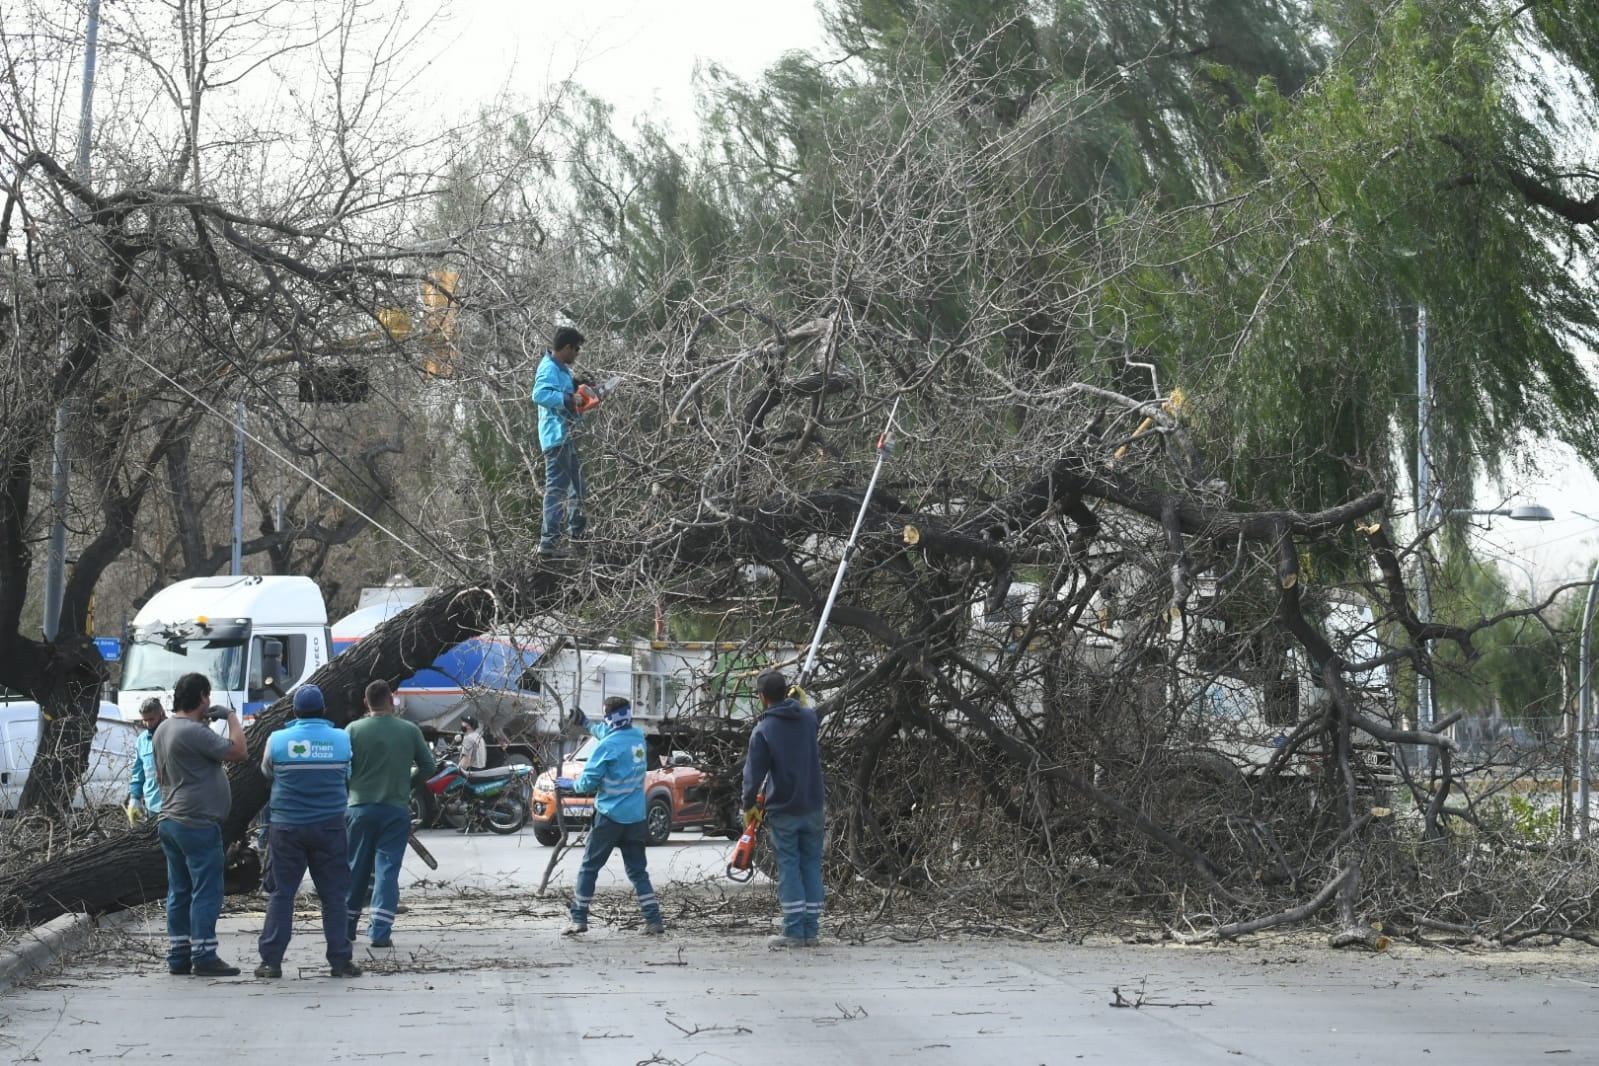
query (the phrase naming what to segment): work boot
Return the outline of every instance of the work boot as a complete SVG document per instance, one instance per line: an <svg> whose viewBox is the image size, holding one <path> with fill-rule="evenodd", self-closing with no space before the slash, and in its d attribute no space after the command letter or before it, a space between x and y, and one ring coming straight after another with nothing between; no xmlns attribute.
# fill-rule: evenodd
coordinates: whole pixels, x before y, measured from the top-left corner
<svg viewBox="0 0 1599 1066"><path fill-rule="evenodd" d="M647 921L642 931L644 936L657 936L664 935L666 929L662 920L657 919L653 921Z"/></svg>
<svg viewBox="0 0 1599 1066"><path fill-rule="evenodd" d="M767 940L767 946L769 950L783 950L804 947L806 942L804 938L790 936L782 934L770 936Z"/></svg>
<svg viewBox="0 0 1599 1066"><path fill-rule="evenodd" d="M231 977L240 975L239 968L226 963L218 957L213 957L193 962L190 970L194 976L209 977Z"/></svg>
<svg viewBox="0 0 1599 1066"><path fill-rule="evenodd" d="M821 942L819 937L805 937L802 945L808 948L815 948L820 946Z"/></svg>
<svg viewBox="0 0 1599 1066"><path fill-rule="evenodd" d="M383 936L370 939L370 946L373 948L392 948L394 945L391 937L387 935Z"/></svg>
<svg viewBox="0 0 1599 1066"><path fill-rule="evenodd" d="M357 978L362 976L362 970L351 961L347 961L343 963L331 966L329 975L335 978Z"/></svg>
<svg viewBox="0 0 1599 1066"><path fill-rule="evenodd" d="M255 978L273 979L282 977L281 965L263 961L254 971Z"/></svg>
<svg viewBox="0 0 1599 1066"><path fill-rule="evenodd" d="M191 973L191 965L188 963L169 965L169 974L175 976L189 976Z"/></svg>
<svg viewBox="0 0 1599 1066"><path fill-rule="evenodd" d="M573 920L563 931L563 936L573 936L583 934L589 931L586 921Z"/></svg>

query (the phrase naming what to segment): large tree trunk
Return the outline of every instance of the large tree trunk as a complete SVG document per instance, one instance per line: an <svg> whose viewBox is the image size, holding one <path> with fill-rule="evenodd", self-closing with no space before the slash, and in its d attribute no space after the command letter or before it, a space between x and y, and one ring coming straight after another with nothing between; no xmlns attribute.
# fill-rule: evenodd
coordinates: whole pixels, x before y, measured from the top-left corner
<svg viewBox="0 0 1599 1066"><path fill-rule="evenodd" d="M104 663L93 641L84 636L69 636L52 643L25 642L35 650L37 683L26 690L36 694L41 711L36 751L19 802L19 810L41 812L56 818L71 813L74 796L87 769L98 718L100 688L105 677Z"/></svg>

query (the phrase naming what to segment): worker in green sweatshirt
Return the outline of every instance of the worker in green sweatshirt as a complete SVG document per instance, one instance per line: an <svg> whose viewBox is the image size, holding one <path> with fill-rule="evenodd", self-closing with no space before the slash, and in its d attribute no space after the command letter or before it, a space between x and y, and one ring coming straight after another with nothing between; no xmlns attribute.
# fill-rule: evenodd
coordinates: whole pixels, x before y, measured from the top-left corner
<svg viewBox="0 0 1599 1066"><path fill-rule="evenodd" d="M352 751L347 823L350 872L350 894L348 898L348 929L352 940L356 937L363 909L369 897L373 908L368 933L371 947L392 947L392 929L398 904L400 867L411 830L409 800L415 782L433 775L436 768L432 753L417 725L396 716L393 693L386 681L372 681L365 690L365 702L369 714L346 727Z"/></svg>

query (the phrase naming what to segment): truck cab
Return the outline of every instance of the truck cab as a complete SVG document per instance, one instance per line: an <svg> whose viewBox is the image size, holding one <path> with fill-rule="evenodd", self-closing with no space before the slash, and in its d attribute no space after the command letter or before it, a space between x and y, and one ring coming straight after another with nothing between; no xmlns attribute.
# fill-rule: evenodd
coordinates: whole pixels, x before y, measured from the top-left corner
<svg viewBox="0 0 1599 1066"><path fill-rule="evenodd" d="M320 590L309 578L293 576L232 576L188 579L160 591L141 608L130 627L123 657L118 703L125 718L137 720L140 703L154 695L170 709L173 686L181 675L197 671L211 679L213 704L238 709L247 727L260 711L301 684L329 660L331 644L325 607Z"/></svg>

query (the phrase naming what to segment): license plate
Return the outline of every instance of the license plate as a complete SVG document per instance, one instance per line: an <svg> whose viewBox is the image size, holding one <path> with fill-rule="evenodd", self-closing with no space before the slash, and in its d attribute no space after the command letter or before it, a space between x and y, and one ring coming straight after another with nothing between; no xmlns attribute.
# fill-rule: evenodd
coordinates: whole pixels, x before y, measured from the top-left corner
<svg viewBox="0 0 1599 1066"><path fill-rule="evenodd" d="M591 812L590 806L582 805L562 805L561 810L561 814L566 817L588 817Z"/></svg>

